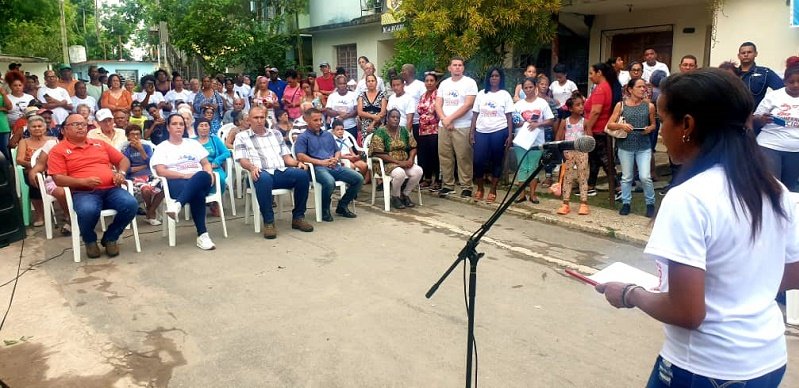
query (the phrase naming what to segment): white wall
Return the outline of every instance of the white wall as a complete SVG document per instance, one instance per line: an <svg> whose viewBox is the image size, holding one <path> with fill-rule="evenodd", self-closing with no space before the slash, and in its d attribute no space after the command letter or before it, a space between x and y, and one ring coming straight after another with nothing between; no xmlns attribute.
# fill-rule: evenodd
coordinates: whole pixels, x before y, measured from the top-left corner
<svg viewBox="0 0 799 388"><path fill-rule="evenodd" d="M314 60L317 64L323 62L329 62L334 68L337 64L335 45L356 44L358 56L365 56L377 66L378 74L382 73L382 66L393 54L393 34L384 34L379 22L367 25L316 32L312 33L313 37L313 46ZM363 75L359 68L358 79Z"/></svg>
<svg viewBox="0 0 799 388"><path fill-rule="evenodd" d="M43 84L44 80L43 76L45 71L50 69L49 63L39 63L29 62L27 63L22 63L21 70L24 74L26 72L38 76L41 84ZM0 61L0 71L3 75L8 70L8 66L11 62L8 61L4 62ZM19 63L19 61L15 61L13 62Z"/></svg>
<svg viewBox="0 0 799 388"><path fill-rule="evenodd" d="M711 14L706 5L703 3L698 5L686 6L678 6L602 15L597 15L591 30L589 60L590 64L606 60L610 55L608 42L603 42L602 35L603 30L642 28L649 26L673 24L673 35L672 64L667 64L671 70L678 67L680 59L683 55L692 54L699 59L699 66L706 66L704 62L707 34L708 29L711 24ZM695 32L688 34L682 32L684 28L694 28Z"/></svg>
<svg viewBox="0 0 799 388"><path fill-rule="evenodd" d="M335 2L328 0L309 0L309 17L306 26L304 18L300 17L300 28L305 28L344 22L348 22L355 18L361 17L361 0L336 0Z"/></svg>
<svg viewBox="0 0 799 388"><path fill-rule="evenodd" d="M756 44L758 51L757 64L768 67L780 73L784 71L786 58L792 55L799 55L799 28L789 28L789 7L784 0L725 0L723 8L717 17L717 27L715 39L715 44L711 49L710 58L710 65L717 66L724 61L731 60L737 61L737 54L740 44L746 41L750 41Z"/></svg>

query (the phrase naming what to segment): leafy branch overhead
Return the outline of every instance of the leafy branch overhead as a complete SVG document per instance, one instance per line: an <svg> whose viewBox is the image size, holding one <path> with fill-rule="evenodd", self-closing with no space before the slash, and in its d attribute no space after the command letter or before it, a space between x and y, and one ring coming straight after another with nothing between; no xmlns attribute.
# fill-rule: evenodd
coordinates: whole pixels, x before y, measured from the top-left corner
<svg viewBox="0 0 799 388"><path fill-rule="evenodd" d="M552 17L559 10L560 0L404 0L397 14L406 19L406 28L397 32L397 52L414 51L431 53L436 67L442 69L446 67L449 58L456 55L479 62L481 67L501 63L512 48L531 42L539 44L551 41L555 34L557 25Z"/></svg>

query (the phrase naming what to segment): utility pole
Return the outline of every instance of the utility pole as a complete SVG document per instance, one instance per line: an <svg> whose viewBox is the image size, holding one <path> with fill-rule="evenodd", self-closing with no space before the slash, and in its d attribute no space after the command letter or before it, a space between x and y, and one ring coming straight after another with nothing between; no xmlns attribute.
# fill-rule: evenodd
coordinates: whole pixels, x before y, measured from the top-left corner
<svg viewBox="0 0 799 388"><path fill-rule="evenodd" d="M65 19L64 0L59 0L60 8L60 24L62 47L63 63L68 64L70 63L67 44L66 25Z"/></svg>
<svg viewBox="0 0 799 388"><path fill-rule="evenodd" d="M106 60L108 59L107 54L105 43L100 40L99 25L99 20L100 16L99 11L99 0L95 0L95 29L97 41L98 46L102 46L103 52L103 59Z"/></svg>

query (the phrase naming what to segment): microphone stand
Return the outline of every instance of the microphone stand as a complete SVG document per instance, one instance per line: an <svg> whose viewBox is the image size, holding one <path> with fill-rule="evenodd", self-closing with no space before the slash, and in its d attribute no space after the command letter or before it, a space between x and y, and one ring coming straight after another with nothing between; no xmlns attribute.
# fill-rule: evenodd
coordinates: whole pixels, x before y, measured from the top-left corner
<svg viewBox="0 0 799 388"><path fill-rule="evenodd" d="M429 299L433 296L439 287L456 267L463 261L468 260L470 268L469 280L467 313L468 319L466 381L466 387L470 388L472 379L473 356L475 352L474 341L474 330L476 291L477 264L485 253L475 251L482 238L491 228L494 224L506 211L516 199L537 176L545 165L555 159L556 152L552 150L544 150L538 166L532 174L516 190L492 215L468 240L458 254L456 259L440 278L426 293L425 297Z"/></svg>

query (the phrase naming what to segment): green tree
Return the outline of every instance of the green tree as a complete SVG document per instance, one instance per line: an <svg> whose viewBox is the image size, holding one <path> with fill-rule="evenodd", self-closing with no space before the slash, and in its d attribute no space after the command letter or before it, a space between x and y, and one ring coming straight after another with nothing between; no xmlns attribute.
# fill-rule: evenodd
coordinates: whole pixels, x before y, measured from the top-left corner
<svg viewBox="0 0 799 388"><path fill-rule="evenodd" d="M559 10L560 0L404 0L395 16L406 21L404 29L396 32L395 57L386 67L397 67L403 63L429 64L439 69L445 69L451 56L460 56L472 61L472 68L481 71L494 64L501 64L511 49L524 44L549 42L555 36L557 24L553 20L553 14Z"/></svg>

